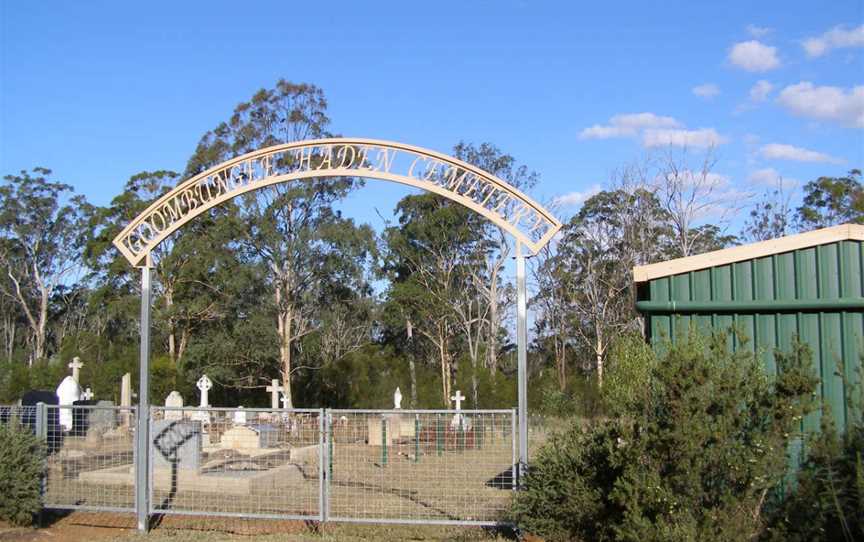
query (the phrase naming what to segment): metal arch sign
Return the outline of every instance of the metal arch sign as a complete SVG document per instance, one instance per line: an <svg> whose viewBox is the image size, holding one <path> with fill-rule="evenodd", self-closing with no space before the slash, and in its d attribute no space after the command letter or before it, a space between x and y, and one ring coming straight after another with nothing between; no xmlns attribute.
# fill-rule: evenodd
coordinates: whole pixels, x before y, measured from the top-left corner
<svg viewBox="0 0 864 542"><path fill-rule="evenodd" d="M550 212L504 181L465 162L430 150L398 143L370 139L332 138L289 143L265 148L232 159L182 182L151 205L122 230L113 243L132 265L142 265L150 252L169 235L197 216L233 197L273 184L319 177L360 177L387 180L412 186L444 196L479 213L511 234L518 241L535 253L548 243L562 225Z"/></svg>

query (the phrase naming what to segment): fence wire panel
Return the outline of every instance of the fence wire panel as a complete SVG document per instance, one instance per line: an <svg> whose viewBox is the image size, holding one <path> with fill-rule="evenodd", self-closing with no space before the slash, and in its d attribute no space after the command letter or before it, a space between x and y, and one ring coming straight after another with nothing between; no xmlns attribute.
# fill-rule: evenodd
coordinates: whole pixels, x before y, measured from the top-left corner
<svg viewBox="0 0 864 542"><path fill-rule="evenodd" d="M133 511L135 506L135 473L134 448L135 408L111 406L67 406L45 405L44 423L41 436L45 439L47 451L47 466L44 484L44 502L46 508L107 510L112 511Z"/></svg>
<svg viewBox="0 0 864 542"><path fill-rule="evenodd" d="M150 479L152 512L168 514L209 515L302 519L323 519L323 491L322 463L324 426L320 410L293 410L155 407L151 411L150 441L151 445Z"/></svg>
<svg viewBox="0 0 864 542"><path fill-rule="evenodd" d="M0 425L7 425L30 429L31 433L36 431L36 418L37 406L0 405Z"/></svg>
<svg viewBox="0 0 864 542"><path fill-rule="evenodd" d="M502 521L512 496L515 455L515 413L511 411L415 411L402 410L380 411L330 410L328 431L328 518L337 521L382 521L424 523L494 524Z"/></svg>

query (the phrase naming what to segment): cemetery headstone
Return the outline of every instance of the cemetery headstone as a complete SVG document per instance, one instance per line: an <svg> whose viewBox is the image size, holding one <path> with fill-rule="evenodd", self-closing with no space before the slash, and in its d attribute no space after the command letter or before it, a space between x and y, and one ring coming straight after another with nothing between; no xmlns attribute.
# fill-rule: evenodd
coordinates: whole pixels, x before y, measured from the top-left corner
<svg viewBox="0 0 864 542"><path fill-rule="evenodd" d="M46 405L59 405L59 399L57 395L54 391L44 390L29 390L22 395L21 400L21 405L25 407L35 407L38 403L42 403ZM63 430L59 424L58 408L47 408L47 427L49 442L49 447L55 444L59 444L57 437ZM35 415L35 411L31 409L25 409L25 413L22 420L27 426L34 430L36 422Z"/></svg>
<svg viewBox="0 0 864 542"><path fill-rule="evenodd" d="M204 408L209 408L209 391L213 385L211 380L210 380L205 373L197 382L196 385L200 392L200 403L199 407Z"/></svg>
<svg viewBox="0 0 864 542"><path fill-rule="evenodd" d="M279 409L280 393L284 392L285 388L279 385L279 379L271 379L271 385L266 387L265 390L271 394L271 408L275 410Z"/></svg>
<svg viewBox="0 0 864 542"><path fill-rule="evenodd" d="M131 424L131 413L128 409L132 404L131 374L127 372L122 376L121 383L120 406L124 408L122 412L123 421L123 425L128 428Z"/></svg>
<svg viewBox="0 0 864 542"><path fill-rule="evenodd" d="M233 419L235 425L244 426L247 422L247 413L243 410L244 408L243 406L239 406L237 411L234 412Z"/></svg>
<svg viewBox="0 0 864 542"><path fill-rule="evenodd" d="M465 429L464 424L464 418L460 411L462 410L462 402L467 398L461 394L461 390L457 390L454 396L450 396L450 400L455 402L455 409L457 412L454 416L451 422L451 428L456 429Z"/></svg>
<svg viewBox="0 0 864 542"><path fill-rule="evenodd" d="M112 401L100 400L95 402L95 407L91 411L89 422L91 429L97 429L103 433L109 431L114 430L117 426L116 410Z"/></svg>
<svg viewBox="0 0 864 542"><path fill-rule="evenodd" d="M67 366L72 369L72 377L75 381L80 383L80 369L84 366L83 362L81 362L80 358L76 356Z"/></svg>
<svg viewBox="0 0 864 542"><path fill-rule="evenodd" d="M81 399L73 403L73 406L78 407L72 410L73 424L71 431L72 434L78 436L83 436L87 434L90 427L90 420L92 413L92 408L88 408L97 404L98 401Z"/></svg>
<svg viewBox="0 0 864 542"><path fill-rule="evenodd" d="M152 438L154 462L154 466L158 468L169 468L176 464L177 469L196 470L200 467L202 444L201 422L186 420L173 420L165 419L154 421Z"/></svg>
<svg viewBox="0 0 864 542"><path fill-rule="evenodd" d="M165 398L165 407L178 408L182 408L184 405L183 398L178 391L174 390ZM167 420L179 420L183 418L183 412L179 410L165 410L164 419Z"/></svg>
<svg viewBox="0 0 864 542"><path fill-rule="evenodd" d="M81 395L81 399L84 400L91 400L94 398L94 394L91 389L91 388L87 387Z"/></svg>
<svg viewBox="0 0 864 542"><path fill-rule="evenodd" d="M71 431L73 426L73 416L71 407L75 401L79 401L81 397L81 388L77 381L71 376L66 376L57 388L56 393L60 407L59 418L59 423L64 430Z"/></svg>

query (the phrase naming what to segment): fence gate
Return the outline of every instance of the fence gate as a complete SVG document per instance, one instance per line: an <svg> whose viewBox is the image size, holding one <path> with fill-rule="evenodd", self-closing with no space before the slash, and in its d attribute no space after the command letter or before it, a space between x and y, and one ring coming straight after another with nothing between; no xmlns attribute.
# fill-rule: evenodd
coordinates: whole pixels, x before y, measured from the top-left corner
<svg viewBox="0 0 864 542"><path fill-rule="evenodd" d="M149 468L151 513L166 514L234 516L252 518L324 520L324 441L325 431L323 409L249 409L152 407L150 424L151 462Z"/></svg>
<svg viewBox="0 0 864 542"><path fill-rule="evenodd" d="M493 525L502 521L512 495L517 458L515 410L328 410L329 475L327 479L328 517L332 521L421 523Z"/></svg>

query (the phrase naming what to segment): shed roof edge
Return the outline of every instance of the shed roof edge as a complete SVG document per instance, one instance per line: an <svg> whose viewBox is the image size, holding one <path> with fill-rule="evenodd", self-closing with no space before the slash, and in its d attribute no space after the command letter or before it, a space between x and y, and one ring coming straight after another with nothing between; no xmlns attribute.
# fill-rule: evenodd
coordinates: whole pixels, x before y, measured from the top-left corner
<svg viewBox="0 0 864 542"><path fill-rule="evenodd" d="M844 224L779 238L710 252L632 268L634 281L638 283L664 277L772 255L850 239L864 241L864 225L856 224Z"/></svg>

